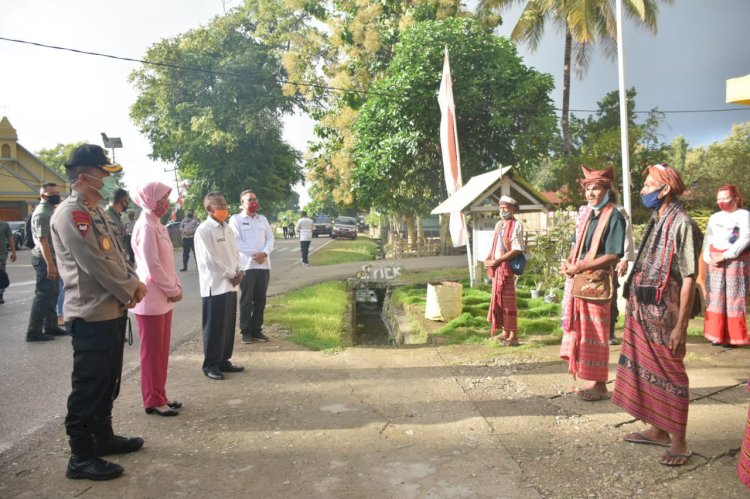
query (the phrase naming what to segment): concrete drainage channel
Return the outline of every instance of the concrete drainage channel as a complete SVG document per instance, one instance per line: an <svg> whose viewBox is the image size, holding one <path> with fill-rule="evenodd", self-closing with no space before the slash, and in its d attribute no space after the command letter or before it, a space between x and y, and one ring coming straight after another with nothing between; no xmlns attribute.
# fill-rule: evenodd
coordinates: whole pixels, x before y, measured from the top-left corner
<svg viewBox="0 0 750 499"><path fill-rule="evenodd" d="M374 267L370 265L365 265L355 278L349 279L350 299L350 320L348 326L348 337L344 343L348 346L379 346L390 345L394 346L424 342L417 339L409 322L400 309L392 307L390 299L393 290L399 286L393 281L400 275L400 267Z"/></svg>

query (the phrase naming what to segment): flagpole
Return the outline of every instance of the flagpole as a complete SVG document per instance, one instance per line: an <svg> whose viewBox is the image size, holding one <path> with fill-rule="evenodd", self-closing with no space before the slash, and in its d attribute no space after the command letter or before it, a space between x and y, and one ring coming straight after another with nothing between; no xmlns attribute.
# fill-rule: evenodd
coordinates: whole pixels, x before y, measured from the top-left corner
<svg viewBox="0 0 750 499"><path fill-rule="evenodd" d="M623 180L623 205L627 213L632 216L631 207L631 191L630 186L631 182L630 173L629 148L627 101L627 91L625 84L624 52L623 33L622 10L622 0L616 0L617 49L618 59L618 72L621 134L621 160Z"/></svg>

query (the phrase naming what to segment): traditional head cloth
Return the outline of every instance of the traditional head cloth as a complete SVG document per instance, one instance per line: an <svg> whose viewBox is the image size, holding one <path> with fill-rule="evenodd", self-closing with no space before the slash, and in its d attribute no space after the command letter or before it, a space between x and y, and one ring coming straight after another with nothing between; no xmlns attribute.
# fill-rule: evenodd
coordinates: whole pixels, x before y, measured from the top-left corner
<svg viewBox="0 0 750 499"><path fill-rule="evenodd" d="M649 166L643 171L643 176L651 175L655 179L661 183L670 186L672 195L677 196L681 194L685 191L686 187L681 177L677 171L669 165L663 163Z"/></svg>
<svg viewBox="0 0 750 499"><path fill-rule="evenodd" d="M717 190L717 194L721 191L728 191L732 196L737 198L737 208L742 208L743 204L742 198L737 187L731 184L726 184L721 186Z"/></svg>
<svg viewBox="0 0 750 499"><path fill-rule="evenodd" d="M596 170L590 169L583 165L581 165L584 177L580 182L583 187L589 184L594 183L601 185L606 188L611 188L614 180L614 171L612 167L609 167L603 170Z"/></svg>
<svg viewBox="0 0 750 499"><path fill-rule="evenodd" d="M519 206L518 202L513 198L509 196L505 195L502 195L498 201L498 204L508 204L517 207Z"/></svg>

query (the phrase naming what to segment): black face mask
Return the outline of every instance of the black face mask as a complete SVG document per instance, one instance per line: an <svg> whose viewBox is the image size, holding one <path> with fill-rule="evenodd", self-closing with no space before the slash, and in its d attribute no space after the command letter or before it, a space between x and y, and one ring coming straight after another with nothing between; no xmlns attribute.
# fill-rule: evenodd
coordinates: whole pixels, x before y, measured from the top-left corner
<svg viewBox="0 0 750 499"><path fill-rule="evenodd" d="M60 203L61 201L61 197L58 193L58 195L48 195L46 196L47 200L48 203L52 205L56 205Z"/></svg>
<svg viewBox="0 0 750 499"><path fill-rule="evenodd" d="M122 210L123 212L127 211L130 205L129 203L123 203L122 206Z"/></svg>
<svg viewBox="0 0 750 499"><path fill-rule="evenodd" d="M194 218L193 217L193 214L187 214L187 218L190 219Z"/></svg>

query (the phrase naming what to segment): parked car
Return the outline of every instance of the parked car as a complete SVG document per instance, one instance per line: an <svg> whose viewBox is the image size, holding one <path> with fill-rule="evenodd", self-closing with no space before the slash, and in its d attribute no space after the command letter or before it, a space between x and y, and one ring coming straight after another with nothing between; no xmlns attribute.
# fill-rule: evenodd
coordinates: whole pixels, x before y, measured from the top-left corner
<svg viewBox="0 0 750 499"><path fill-rule="evenodd" d="M334 220L331 238L343 238L345 237L353 239L357 239L357 221L355 218L346 216L340 216Z"/></svg>
<svg viewBox="0 0 750 499"><path fill-rule="evenodd" d="M322 234L329 235L327 236L331 237L333 232L332 223L331 217L326 215L319 215L314 217L313 237L317 237Z"/></svg>
<svg viewBox="0 0 750 499"><path fill-rule="evenodd" d="M26 225L24 221L11 221L7 223L10 225L13 234L13 238L15 242L15 246L16 250L22 249L25 238L25 225Z"/></svg>

